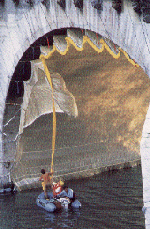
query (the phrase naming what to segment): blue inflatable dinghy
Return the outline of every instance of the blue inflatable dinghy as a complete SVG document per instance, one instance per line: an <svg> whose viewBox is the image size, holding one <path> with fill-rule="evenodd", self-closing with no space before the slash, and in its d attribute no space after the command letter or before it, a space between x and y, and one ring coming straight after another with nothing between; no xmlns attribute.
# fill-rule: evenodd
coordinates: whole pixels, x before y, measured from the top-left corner
<svg viewBox="0 0 150 229"><path fill-rule="evenodd" d="M40 194L37 199L36 202L39 207L43 208L47 211L49 212L53 212L56 211L57 207L56 209L56 205L53 198L53 194L52 193L48 193L48 196L49 200L46 200L45 197L44 192Z"/></svg>
<svg viewBox="0 0 150 229"><path fill-rule="evenodd" d="M75 201L70 204L66 198L62 198L58 199L53 198L53 193L49 192L48 195L49 200L47 200L46 201L45 196L43 191L38 197L36 201L37 205L42 208L46 210L47 211L53 213L51 212L57 211L63 208L66 209L68 209L68 207L73 207L71 208L79 209L81 207L81 203L76 199Z"/></svg>

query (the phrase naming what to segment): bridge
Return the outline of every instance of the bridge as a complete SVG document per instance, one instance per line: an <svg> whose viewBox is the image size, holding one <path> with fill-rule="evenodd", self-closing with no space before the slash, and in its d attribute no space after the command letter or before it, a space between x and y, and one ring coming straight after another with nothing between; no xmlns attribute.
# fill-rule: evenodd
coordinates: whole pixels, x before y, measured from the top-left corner
<svg viewBox="0 0 150 229"><path fill-rule="evenodd" d="M76 56L75 52L83 51L84 55L88 57L93 66L95 62L89 57L95 55L91 50L108 58L106 55L110 55L117 60L122 57L124 61L128 61L130 66L141 69L135 74L141 74L141 71L145 72L145 81L147 86L149 83L148 77L150 76L150 42L149 38L150 32L150 4L146 1L142 1L130 0L126 1L120 0L97 0L93 1L89 0L61 0L57 1L51 0L13 0L0 1L0 49L1 53L0 70L0 177L2 186L11 180L12 174L17 173L17 169L11 172L11 165L16 159L19 164L18 154L15 153L18 149L18 134L20 130L20 116L22 111L18 102L11 101L13 90L12 84L19 90L18 82L29 80L33 70L40 61L36 62L42 53L48 60L48 54L56 51L63 57L59 57L63 63L66 54L66 61ZM110 160L110 155L106 156L105 160L96 155L95 157L90 156L87 162L87 158L93 148L88 145L84 160L80 161L65 172L65 175L70 174L77 176L76 165L81 173L84 177L84 169L88 175L103 171L138 164L142 159L143 186L145 190L149 190L149 183L147 182L149 171L149 165L147 161L149 157L150 110L148 102L144 112L140 111L142 129L139 129L140 137L139 147L133 150L135 141L132 148L128 147L128 153L124 153L124 157L119 160L117 156ZM16 180L16 184L19 188L27 184L32 186L30 183L31 174L28 170L25 177L22 176L21 180ZM56 67L56 60L51 60L52 69L60 73ZM32 184L37 179L39 166L32 178ZM68 91L75 95L76 91L68 84ZM150 191L147 191L147 195L144 199L145 206L148 207L148 201L147 196ZM84 148L80 147L74 152L79 155ZM67 149L60 150L60 155L65 151L67 156L69 155L70 147L67 153ZM101 146L97 142L95 151L101 151ZM17 74L22 68L22 78L17 78ZM80 105L78 98L76 102L80 113ZM57 175L64 175L57 169ZM68 46L71 50L67 57ZM58 111L64 112L63 107L60 111L58 107ZM21 94L23 97L23 89L21 89ZM149 91L148 87L146 87L145 91ZM113 108L109 104L109 110ZM140 94L138 103L140 104ZM102 135L100 141L103 142ZM124 152L124 147L120 151ZM65 113L69 114L68 109ZM87 168L88 163L91 165ZM148 97L144 100L148 101ZM135 139L137 138L135 133Z"/></svg>

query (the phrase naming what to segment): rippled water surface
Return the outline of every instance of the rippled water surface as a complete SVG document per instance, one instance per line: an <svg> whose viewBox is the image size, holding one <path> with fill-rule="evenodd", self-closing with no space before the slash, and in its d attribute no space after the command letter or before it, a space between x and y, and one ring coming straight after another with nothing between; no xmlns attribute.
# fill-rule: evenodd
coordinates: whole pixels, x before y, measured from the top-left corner
<svg viewBox="0 0 150 229"><path fill-rule="evenodd" d="M78 198L82 204L82 208L78 211L69 210L58 213L49 213L39 208L36 204L36 199L41 190L35 190L2 196L0 196L0 207L1 211L0 224L0 229L10 229L15 228L19 229L26 228L26 229L33 228L45 229L78 228L118 229L122 228L127 229L139 229L144 228L144 216L142 212L142 206L143 202L142 195L142 178L140 166L135 168L100 174L90 178L71 181L68 182L69 187L73 188Z"/></svg>

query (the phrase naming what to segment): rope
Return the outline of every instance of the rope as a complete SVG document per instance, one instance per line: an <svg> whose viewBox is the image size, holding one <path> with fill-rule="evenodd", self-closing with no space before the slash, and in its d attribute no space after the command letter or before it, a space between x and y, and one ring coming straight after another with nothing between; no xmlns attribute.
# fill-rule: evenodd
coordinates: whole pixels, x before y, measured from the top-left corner
<svg viewBox="0 0 150 229"><path fill-rule="evenodd" d="M45 73L46 75L52 90L52 94L53 110L53 128L52 143L52 155L51 168L51 172L53 172L54 157L55 147L56 131L56 115L54 101L53 90L53 86L49 70L48 69L45 61L45 57L42 55L41 54L40 58L42 61L44 67Z"/></svg>
<svg viewBox="0 0 150 229"><path fill-rule="evenodd" d="M14 116L9 119L6 124L3 125L3 127L5 127L15 118L17 114L21 109L21 108L17 110Z"/></svg>

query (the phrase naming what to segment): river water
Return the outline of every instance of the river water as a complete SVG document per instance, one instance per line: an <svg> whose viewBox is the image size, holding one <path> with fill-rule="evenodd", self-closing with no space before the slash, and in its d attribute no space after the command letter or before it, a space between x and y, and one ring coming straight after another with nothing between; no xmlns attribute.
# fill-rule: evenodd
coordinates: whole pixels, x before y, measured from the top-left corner
<svg viewBox="0 0 150 229"><path fill-rule="evenodd" d="M67 211L63 211L59 213L49 213L44 210L39 208L36 204L36 199L41 190L42 189L21 192L0 196L0 229L11 229L15 228L20 229L24 228L29 229L33 229L37 228L42 229L50 229L73 228L78 229L87 228L92 229L96 228L101 229L140 229L144 228L144 216L142 210L143 201L142 194L142 180L141 167L139 166L134 168L119 170L121 171L106 172L90 178L69 181L67 184L75 191L78 199L82 204L82 208L78 211L74 211L70 209Z"/></svg>

